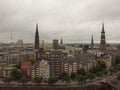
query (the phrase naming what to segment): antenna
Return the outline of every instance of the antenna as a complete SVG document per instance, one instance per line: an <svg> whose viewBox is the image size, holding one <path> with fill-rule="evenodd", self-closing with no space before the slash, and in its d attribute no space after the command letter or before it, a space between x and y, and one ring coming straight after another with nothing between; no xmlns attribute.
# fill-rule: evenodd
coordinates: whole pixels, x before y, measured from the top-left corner
<svg viewBox="0 0 120 90"><path fill-rule="evenodd" d="M12 31L11 33L11 41L12 39Z"/></svg>

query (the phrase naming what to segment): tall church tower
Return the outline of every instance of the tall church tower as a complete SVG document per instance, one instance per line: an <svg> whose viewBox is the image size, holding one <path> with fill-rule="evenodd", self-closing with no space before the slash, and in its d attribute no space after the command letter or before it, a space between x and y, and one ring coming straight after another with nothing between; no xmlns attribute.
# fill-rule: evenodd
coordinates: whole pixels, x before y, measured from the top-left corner
<svg viewBox="0 0 120 90"><path fill-rule="evenodd" d="M38 24L36 24L36 28L35 39L35 49L39 49L39 35L38 28Z"/></svg>
<svg viewBox="0 0 120 90"><path fill-rule="evenodd" d="M92 34L91 41L91 49L93 49L94 45L93 35Z"/></svg>
<svg viewBox="0 0 120 90"><path fill-rule="evenodd" d="M104 27L104 23L103 22L102 27L101 37L100 48L101 53L102 52L106 51L106 40Z"/></svg>
<svg viewBox="0 0 120 90"><path fill-rule="evenodd" d="M36 24L36 28L35 39L35 44L36 56L36 60L38 60L39 47L39 35L38 28L38 24Z"/></svg>

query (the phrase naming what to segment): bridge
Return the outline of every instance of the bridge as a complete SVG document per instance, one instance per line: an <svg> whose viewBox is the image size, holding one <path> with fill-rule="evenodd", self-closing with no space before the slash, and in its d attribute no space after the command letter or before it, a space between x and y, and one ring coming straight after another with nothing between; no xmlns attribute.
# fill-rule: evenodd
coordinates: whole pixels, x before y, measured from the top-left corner
<svg viewBox="0 0 120 90"><path fill-rule="evenodd" d="M101 83L111 86L114 90L120 90L120 72L117 73L112 75L103 79L102 81L101 79ZM106 88L106 90L107 90L107 89ZM109 90L109 89L108 88L108 90Z"/></svg>

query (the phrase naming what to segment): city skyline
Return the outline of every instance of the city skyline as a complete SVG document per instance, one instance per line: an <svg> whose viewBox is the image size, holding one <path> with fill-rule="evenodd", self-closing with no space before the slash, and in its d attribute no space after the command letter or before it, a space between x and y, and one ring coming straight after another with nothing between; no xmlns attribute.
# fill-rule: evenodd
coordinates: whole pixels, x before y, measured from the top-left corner
<svg viewBox="0 0 120 90"><path fill-rule="evenodd" d="M0 42L10 42L11 40L11 31L12 33L12 38L14 42L18 40L19 39L23 39L25 43L26 42L29 42L34 43L34 36L36 28L36 23L38 23L39 29L40 40L45 40L45 42L52 42L53 39L58 39L60 42L61 36L66 44L67 42L74 43L90 43L92 33L93 35L95 44L96 43L100 43L100 35L102 28L102 24L104 21L105 25L106 39L107 43L119 43L120 39L119 38L119 33L120 24L119 26L120 20L119 22L120 15L119 11L120 11L119 5L120 1L118 0L105 0L107 1L101 0L91 0L93 1L87 0L75 0L77 1L71 0L62 0L58 1L54 0L34 0L36 1L30 0L10 0L12 1L5 0L1 0L0 3Z"/></svg>

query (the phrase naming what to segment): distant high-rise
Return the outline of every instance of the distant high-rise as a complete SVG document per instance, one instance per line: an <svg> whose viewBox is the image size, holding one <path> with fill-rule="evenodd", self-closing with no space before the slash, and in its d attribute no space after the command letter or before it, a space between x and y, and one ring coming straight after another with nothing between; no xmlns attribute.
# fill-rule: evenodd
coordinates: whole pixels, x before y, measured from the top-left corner
<svg viewBox="0 0 120 90"><path fill-rule="evenodd" d="M58 41L59 40L55 39L53 41L53 49L58 49L59 45L58 46Z"/></svg>
<svg viewBox="0 0 120 90"><path fill-rule="evenodd" d="M101 53L102 52L106 51L106 40L104 27L104 23L103 22L102 27L101 37L100 48Z"/></svg>
<svg viewBox="0 0 120 90"><path fill-rule="evenodd" d="M93 49L94 43L93 36L92 34L91 43L91 49Z"/></svg>
<svg viewBox="0 0 120 90"><path fill-rule="evenodd" d="M23 44L23 39L22 41L21 39L17 41L17 44Z"/></svg>
<svg viewBox="0 0 120 90"><path fill-rule="evenodd" d="M41 47L43 48L45 44L44 40L42 40Z"/></svg>
<svg viewBox="0 0 120 90"><path fill-rule="evenodd" d="M38 60L39 47L39 35L38 28L38 24L36 24L36 28L35 39L35 44L36 56L36 60Z"/></svg>

